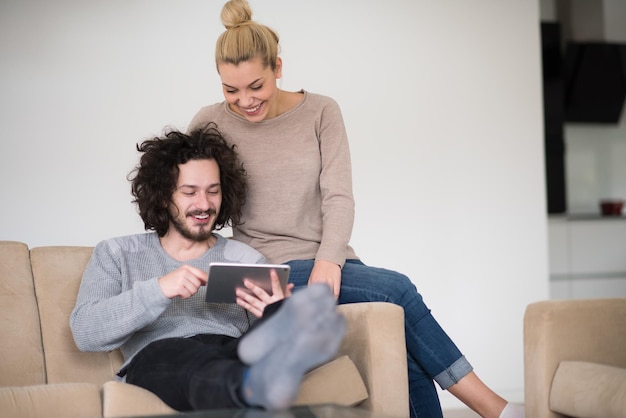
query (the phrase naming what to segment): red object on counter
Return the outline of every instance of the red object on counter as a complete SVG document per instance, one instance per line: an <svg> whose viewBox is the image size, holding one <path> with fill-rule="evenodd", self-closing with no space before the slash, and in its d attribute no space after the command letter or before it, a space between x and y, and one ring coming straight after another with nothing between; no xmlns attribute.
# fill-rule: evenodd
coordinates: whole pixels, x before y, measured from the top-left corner
<svg viewBox="0 0 626 418"><path fill-rule="evenodd" d="M607 216L621 216L623 211L624 201L622 200L607 200L609 199L600 201L600 206L602 215Z"/></svg>

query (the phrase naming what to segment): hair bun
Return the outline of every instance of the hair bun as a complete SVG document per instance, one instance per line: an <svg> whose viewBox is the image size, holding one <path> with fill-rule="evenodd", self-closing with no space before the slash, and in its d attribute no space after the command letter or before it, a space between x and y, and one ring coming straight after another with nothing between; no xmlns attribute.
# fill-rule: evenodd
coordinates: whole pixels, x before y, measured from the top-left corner
<svg viewBox="0 0 626 418"><path fill-rule="evenodd" d="M222 7L221 20L226 29L229 29L240 26L249 22L252 20L252 11L247 1L245 0L230 0Z"/></svg>

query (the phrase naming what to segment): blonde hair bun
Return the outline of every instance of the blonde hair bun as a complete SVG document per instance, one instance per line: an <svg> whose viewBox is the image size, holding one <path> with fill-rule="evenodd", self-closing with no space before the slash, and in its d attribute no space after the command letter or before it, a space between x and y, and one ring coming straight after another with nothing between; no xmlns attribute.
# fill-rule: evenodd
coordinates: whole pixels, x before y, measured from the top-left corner
<svg viewBox="0 0 626 418"><path fill-rule="evenodd" d="M230 29L252 21L252 11L247 1L245 0L230 0L222 7L221 20L226 29Z"/></svg>
<svg viewBox="0 0 626 418"><path fill-rule="evenodd" d="M227 63L237 65L242 62L248 61L254 58L260 58L265 68L269 66L273 71L276 67L279 45L279 39L278 34L268 27L252 20L252 12L247 0L228 0L222 8L221 19L226 29L219 37L216 43L215 56L217 68L222 63Z"/></svg>

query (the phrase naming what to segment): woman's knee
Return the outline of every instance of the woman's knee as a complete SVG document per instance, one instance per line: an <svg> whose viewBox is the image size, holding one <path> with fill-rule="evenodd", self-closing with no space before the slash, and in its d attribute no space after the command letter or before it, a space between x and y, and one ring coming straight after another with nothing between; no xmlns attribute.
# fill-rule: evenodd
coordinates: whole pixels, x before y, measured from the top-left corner
<svg viewBox="0 0 626 418"><path fill-rule="evenodd" d="M346 264L342 273L342 291L353 292L361 292L369 297L378 301L384 301L403 305L403 301L411 300L415 301L415 297L421 302L422 298L412 281L406 275L390 270L362 265L358 265Z"/></svg>

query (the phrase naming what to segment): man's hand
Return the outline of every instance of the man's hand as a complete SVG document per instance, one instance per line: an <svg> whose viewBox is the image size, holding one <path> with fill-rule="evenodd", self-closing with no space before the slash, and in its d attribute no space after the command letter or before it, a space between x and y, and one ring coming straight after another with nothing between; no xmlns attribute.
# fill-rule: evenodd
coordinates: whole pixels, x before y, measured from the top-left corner
<svg viewBox="0 0 626 418"><path fill-rule="evenodd" d="M340 266L332 262L324 260L317 260L314 264L308 283L310 285L316 283L326 283L331 289L336 300L339 296L341 281L341 270Z"/></svg>
<svg viewBox="0 0 626 418"><path fill-rule="evenodd" d="M258 318L262 317L264 309L268 305L291 295L291 291L294 286L293 284L288 284L284 293L282 289L277 273L273 270L271 270L270 275L271 279L272 295L270 295L263 289L250 280L244 278L244 286L249 290L239 289L236 290L237 300L237 304L241 306L249 311Z"/></svg>
<svg viewBox="0 0 626 418"><path fill-rule="evenodd" d="M175 297L181 297L182 299L186 299L196 294L199 288L207 283L207 273L201 270L188 265L184 265L179 268L158 279L159 284L165 296L171 299Z"/></svg>

